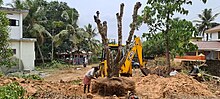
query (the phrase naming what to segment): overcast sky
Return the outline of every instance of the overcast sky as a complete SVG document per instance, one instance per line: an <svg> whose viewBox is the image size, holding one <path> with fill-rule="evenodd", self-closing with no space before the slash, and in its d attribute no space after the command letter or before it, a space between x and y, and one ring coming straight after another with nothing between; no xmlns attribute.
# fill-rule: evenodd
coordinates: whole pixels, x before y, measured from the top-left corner
<svg viewBox="0 0 220 99"><path fill-rule="evenodd" d="M124 3L125 4L123 20L123 43L126 40L130 29L129 26L132 20L132 16L133 7L137 1L138 0L55 0L58 1L67 2L67 3L70 7L75 8L78 10L80 16L79 18L79 22L78 22L81 27L90 23L95 27L96 25L94 21L93 16L94 15L96 11L100 11L101 14L100 15L102 21L106 20L108 23L108 37L112 39L117 39L117 22L115 14L119 11L119 7L120 3ZM204 4L199 0L193 0L193 5L189 6L185 6L185 8L189 10L189 14L187 16L179 15L175 15L181 18L184 18L188 20L194 20L198 19L198 14L202 12L203 9L207 8L211 8L213 9L213 13L220 13L220 1L218 0L207 0L207 2L208 3ZM139 31L135 31L135 35L141 36L143 32L145 32L148 30L147 25L143 25L140 29ZM146 4L146 0L140 0L138 1L142 3L142 6L140 10L139 9L139 14L141 14L141 11ZM219 22L220 24L220 16L219 16L216 18L216 22ZM3 0L5 4L6 3L10 2L13 0ZM51 0L46 0L49 1L53 1Z"/></svg>

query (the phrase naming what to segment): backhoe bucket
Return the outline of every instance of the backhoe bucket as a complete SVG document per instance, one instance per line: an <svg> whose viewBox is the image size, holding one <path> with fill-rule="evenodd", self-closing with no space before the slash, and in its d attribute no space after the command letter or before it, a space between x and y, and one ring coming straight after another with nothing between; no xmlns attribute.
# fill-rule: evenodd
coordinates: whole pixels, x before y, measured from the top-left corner
<svg viewBox="0 0 220 99"><path fill-rule="evenodd" d="M140 68L142 73L146 76L149 74L150 74L150 70L146 68Z"/></svg>

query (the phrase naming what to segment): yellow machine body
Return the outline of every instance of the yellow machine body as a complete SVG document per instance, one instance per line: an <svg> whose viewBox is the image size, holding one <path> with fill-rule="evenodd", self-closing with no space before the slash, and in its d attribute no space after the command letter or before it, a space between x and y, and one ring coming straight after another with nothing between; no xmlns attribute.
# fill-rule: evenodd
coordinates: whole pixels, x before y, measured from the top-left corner
<svg viewBox="0 0 220 99"><path fill-rule="evenodd" d="M119 70L120 76L132 76L132 61L135 55L137 54L137 55L139 62L140 68L143 68L142 50L142 45L141 41L139 37L135 37L137 38L134 38L134 42L133 47L132 46L126 57L126 59L122 66L121 67L120 72ZM107 70L108 66L107 68L107 61L105 60L101 62L100 65L100 71L101 77L106 77L108 75ZM112 47L117 48L118 46L118 44L109 44L110 50Z"/></svg>

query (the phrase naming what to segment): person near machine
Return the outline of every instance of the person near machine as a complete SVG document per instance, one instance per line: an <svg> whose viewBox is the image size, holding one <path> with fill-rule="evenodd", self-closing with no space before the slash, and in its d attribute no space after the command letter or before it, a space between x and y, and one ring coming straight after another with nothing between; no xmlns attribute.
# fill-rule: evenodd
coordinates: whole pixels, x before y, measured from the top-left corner
<svg viewBox="0 0 220 99"><path fill-rule="evenodd" d="M171 72L168 74L171 76L175 76L178 72L175 68L172 68Z"/></svg>
<svg viewBox="0 0 220 99"><path fill-rule="evenodd" d="M95 79L95 73L100 69L98 67L94 67L91 69L85 74L83 82L84 84L84 93L86 93L86 88L88 85L88 94L89 92L90 87L91 79Z"/></svg>
<svg viewBox="0 0 220 99"><path fill-rule="evenodd" d="M199 66L198 65L194 65L191 71L190 70L190 75L193 76L197 76L200 71L199 70Z"/></svg>

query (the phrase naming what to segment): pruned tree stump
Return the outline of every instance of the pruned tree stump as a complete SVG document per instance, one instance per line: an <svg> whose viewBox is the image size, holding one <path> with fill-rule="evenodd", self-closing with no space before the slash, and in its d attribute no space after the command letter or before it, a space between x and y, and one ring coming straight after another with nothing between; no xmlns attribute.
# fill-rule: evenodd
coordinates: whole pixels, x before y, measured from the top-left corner
<svg viewBox="0 0 220 99"><path fill-rule="evenodd" d="M102 96L114 96L112 95L120 96L124 96L126 95L128 91L130 91L134 92L135 90L135 82L127 78L121 77L114 77L112 78L100 78L93 82L92 87L92 93L96 93Z"/></svg>

